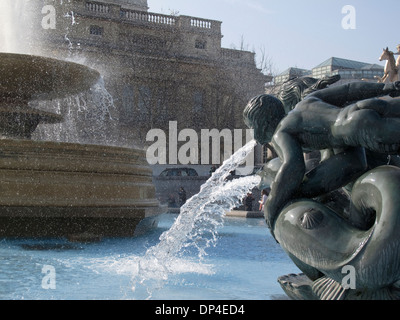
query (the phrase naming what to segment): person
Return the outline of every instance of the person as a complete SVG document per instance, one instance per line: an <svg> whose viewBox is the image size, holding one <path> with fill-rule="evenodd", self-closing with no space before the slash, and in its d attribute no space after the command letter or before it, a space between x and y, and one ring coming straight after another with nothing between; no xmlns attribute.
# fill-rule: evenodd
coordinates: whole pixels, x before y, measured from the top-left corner
<svg viewBox="0 0 400 320"><path fill-rule="evenodd" d="M231 170L229 173L229 174L225 179L225 180L230 181L232 181L235 177L236 170L235 172L235 170Z"/></svg>
<svg viewBox="0 0 400 320"><path fill-rule="evenodd" d="M282 164L274 180L271 184L271 191L265 205L265 214L268 225L272 230L278 214L292 198L306 197L310 198L339 188L349 183L364 173L367 167L365 148L375 153L398 154L400 145L400 99L383 100L376 97L389 95L395 97L400 96L400 82L385 84L379 83L355 82L335 87L331 87L311 93L296 105L296 107L286 116L281 100L269 95L260 95L250 100L243 113L245 123L250 128L254 129L254 138L262 145L270 142L281 160ZM318 150L331 149L335 152L306 174L306 168L303 153Z"/></svg>
<svg viewBox="0 0 400 320"><path fill-rule="evenodd" d="M214 165L210 168L209 174L211 177L212 175L217 169L216 165Z"/></svg>
<svg viewBox="0 0 400 320"><path fill-rule="evenodd" d="M259 202L260 206L259 207L259 211L264 211L264 208L267 200L268 194L267 190L265 189L263 189L261 193L261 200Z"/></svg>
<svg viewBox="0 0 400 320"><path fill-rule="evenodd" d="M245 202L245 210L248 211L253 211L253 202L255 199L252 194L251 192L248 192L244 202Z"/></svg>
<svg viewBox="0 0 400 320"><path fill-rule="evenodd" d="M178 194L179 198L179 206L181 207L185 204L187 199L186 192L183 187L180 187Z"/></svg>
<svg viewBox="0 0 400 320"><path fill-rule="evenodd" d="M168 197L168 207L171 208L176 208L176 202L174 194L170 193Z"/></svg>

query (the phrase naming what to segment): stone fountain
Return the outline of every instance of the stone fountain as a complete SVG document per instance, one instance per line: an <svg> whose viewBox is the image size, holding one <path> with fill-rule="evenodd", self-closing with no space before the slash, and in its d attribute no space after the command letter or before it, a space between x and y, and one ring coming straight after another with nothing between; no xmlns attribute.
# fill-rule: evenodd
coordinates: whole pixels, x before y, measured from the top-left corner
<svg viewBox="0 0 400 320"><path fill-rule="evenodd" d="M152 183L152 172L147 163L144 150L96 145L35 141L30 139L32 134L40 123L59 123L63 118L55 113L39 110L29 106L31 101L58 99L77 94L87 90L99 80L100 74L96 71L79 64L37 56L21 54L0 53L0 216L0 237L68 237L72 240L88 237L130 237L156 224L158 214L160 210L159 204L155 197L155 189Z"/></svg>

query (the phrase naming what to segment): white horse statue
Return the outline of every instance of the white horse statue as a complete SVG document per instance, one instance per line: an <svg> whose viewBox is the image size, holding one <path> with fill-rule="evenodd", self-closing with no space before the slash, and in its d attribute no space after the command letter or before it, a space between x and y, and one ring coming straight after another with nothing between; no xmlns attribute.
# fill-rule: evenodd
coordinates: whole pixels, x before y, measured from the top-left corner
<svg viewBox="0 0 400 320"><path fill-rule="evenodd" d="M383 77L381 77L375 76L379 83L395 82L396 81L400 80L399 66L400 62L400 56L398 59L396 65L396 61L394 57L394 53L388 49L388 47L385 49L383 49L383 52L379 59L379 61L387 61L384 69L384 73ZM400 52L400 45L397 47Z"/></svg>

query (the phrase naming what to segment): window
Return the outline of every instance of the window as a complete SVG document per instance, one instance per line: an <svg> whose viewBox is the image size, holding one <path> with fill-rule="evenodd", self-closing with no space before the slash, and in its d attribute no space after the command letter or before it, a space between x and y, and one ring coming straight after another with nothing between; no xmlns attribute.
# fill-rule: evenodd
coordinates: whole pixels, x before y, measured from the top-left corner
<svg viewBox="0 0 400 320"><path fill-rule="evenodd" d="M90 26L90 34L93 35L98 36L102 36L104 31L104 28L103 28L99 26L94 25Z"/></svg>
<svg viewBox="0 0 400 320"><path fill-rule="evenodd" d="M203 94L200 92L195 92L193 98L193 110L195 113L199 113L202 112L203 108Z"/></svg>
<svg viewBox="0 0 400 320"><path fill-rule="evenodd" d="M206 49L206 41L198 40L196 40L195 44L195 48L200 49Z"/></svg>
<svg viewBox="0 0 400 320"><path fill-rule="evenodd" d="M191 177L198 176L198 174L196 170L191 168L177 168L175 169L166 169L159 175L162 177L186 177L190 176Z"/></svg>
<svg viewBox="0 0 400 320"><path fill-rule="evenodd" d="M188 171L188 176L198 176L198 173L193 169L189 168Z"/></svg>

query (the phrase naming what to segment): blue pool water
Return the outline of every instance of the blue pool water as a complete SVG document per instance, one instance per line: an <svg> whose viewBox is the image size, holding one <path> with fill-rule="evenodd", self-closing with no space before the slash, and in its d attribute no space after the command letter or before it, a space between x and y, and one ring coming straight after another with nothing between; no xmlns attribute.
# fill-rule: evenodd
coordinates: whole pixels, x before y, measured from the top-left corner
<svg viewBox="0 0 400 320"><path fill-rule="evenodd" d="M153 300L270 300L286 298L276 279L282 275L299 271L270 235L263 219L251 219L226 217L222 227L218 230L216 244L206 250L206 254L200 259L195 250L185 250L170 263L172 270L166 279L143 286L137 286L132 290L133 280L138 273L138 262L148 249L158 243L160 235L173 225L177 215L167 214L161 216L159 225L157 229L143 236L130 239L104 239L101 243L79 244L61 240L0 240L0 300L17 299L40 300L119 300L128 299L143 300L149 298Z"/></svg>

